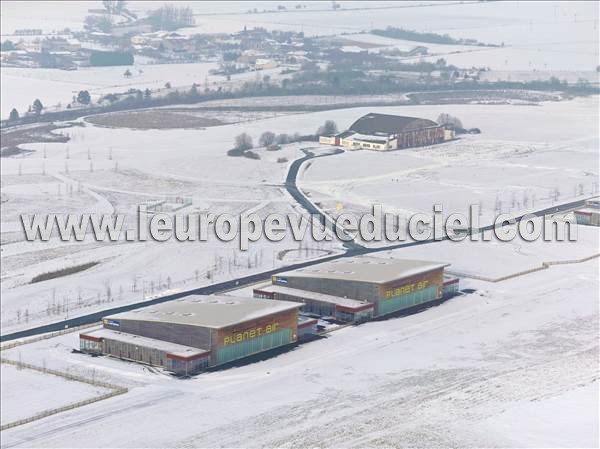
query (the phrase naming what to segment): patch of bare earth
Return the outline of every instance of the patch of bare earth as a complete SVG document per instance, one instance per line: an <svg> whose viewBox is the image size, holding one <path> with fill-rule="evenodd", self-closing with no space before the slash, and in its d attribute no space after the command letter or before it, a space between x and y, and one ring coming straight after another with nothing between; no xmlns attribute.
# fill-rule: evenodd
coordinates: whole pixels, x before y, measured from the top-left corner
<svg viewBox="0 0 600 449"><path fill-rule="evenodd" d="M81 126L74 123L66 123L58 125L51 123L44 123L40 124L26 125L13 128L3 129L1 135L1 144L0 157L8 157L31 151L19 148L19 145L31 143L51 143L55 142L64 143L70 140L69 136L59 133L52 133L56 130L69 128L73 126Z"/></svg>
<svg viewBox="0 0 600 449"><path fill-rule="evenodd" d="M149 110L117 112L86 117L86 121L95 125L116 128L147 129L171 129L184 128L191 129L203 128L221 125L225 123L217 119L195 116L189 113L185 113L167 109L153 109Z"/></svg>

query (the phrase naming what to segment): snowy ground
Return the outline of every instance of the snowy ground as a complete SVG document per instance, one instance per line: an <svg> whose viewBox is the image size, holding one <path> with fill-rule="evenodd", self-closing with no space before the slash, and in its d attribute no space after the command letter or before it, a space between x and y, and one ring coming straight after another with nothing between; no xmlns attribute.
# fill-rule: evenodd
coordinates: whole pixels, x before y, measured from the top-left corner
<svg viewBox="0 0 600 449"><path fill-rule="evenodd" d="M242 82L255 79L256 73L252 72L233 74L228 82L225 76L208 74L210 70L218 67L217 63L211 62L176 64L137 64L133 66L103 67L86 67L73 71L37 68L33 69L2 67L0 74L2 99L0 115L6 118L13 107L23 114L37 97L49 111L58 104L67 105L80 90L88 90L94 100L109 93L121 93L133 89L150 89L154 91L162 89L168 81L175 87L189 88L194 83L204 86L207 82L212 88L216 85L226 88L232 88ZM272 79L276 78L281 69L267 69L263 74L269 74ZM128 79L122 75L128 68L132 74Z"/></svg>
<svg viewBox="0 0 600 449"><path fill-rule="evenodd" d="M75 381L70 381L58 376L42 373L27 369L20 369L13 365L1 364L1 370L2 386L1 390L2 394L1 418L0 423L5 424L33 416L44 411L56 408L107 393L107 389L102 388Z"/></svg>
<svg viewBox="0 0 600 449"><path fill-rule="evenodd" d="M329 334L326 338L300 346L274 358L181 381L131 363L70 353L71 348L77 345L76 333L6 351L4 356L15 358L18 350L24 362L41 363L42 357L48 367L66 368L83 373L95 372L97 378L130 387L128 394L4 432L2 447L83 447L91 445L106 447L222 446L229 447L305 447L309 446L366 447L412 446L429 447L596 447L598 443L598 258L582 264L557 266L545 271L495 284L465 279L462 286L477 289L474 294L460 296L418 314L346 328ZM486 245L470 249L467 256L486 274L502 263L503 247ZM529 252L543 258L545 242L530 244ZM461 250L443 253L456 265L465 257ZM406 250L398 250L393 257L408 257Z"/></svg>
<svg viewBox="0 0 600 449"><path fill-rule="evenodd" d="M490 67L496 71L487 78L516 80L547 79L550 75L576 82L581 77L598 83L595 62L598 58L597 26L598 4L594 2L536 2L441 4L426 7L410 1L399 8L397 3L378 2L375 8L371 2L351 2L343 6L349 10L334 11L325 3L311 3L306 10L274 13L244 14L250 7L244 2L188 2L197 14L197 27L181 30L188 33L237 32L246 27L260 26L271 29L304 31L307 35L341 35L346 39L380 45L379 49L395 47L406 50L418 45L427 45L431 56L422 59L434 61L442 57L449 63L462 67ZM93 96L135 88L161 88L168 80L174 86L205 82L209 69L215 67L214 63L189 64L141 65L132 68L133 78L123 78L124 67L87 68L73 72L50 69L28 69L2 68L2 117L6 117L13 106L23 113L36 97L49 107L59 103L66 104L80 89L88 89ZM2 10L2 39L18 39L10 34L20 28L41 28L46 32L66 28L81 29L88 9L101 8L101 2L70 2L67 10L49 2L39 3L32 9L25 3L5 1ZM424 32L430 31L459 38L473 38L485 43L506 44L501 48L433 44L395 40L367 34L356 34L376 28L382 29L388 26L399 26L399 15L402 27ZM141 15L156 7L154 2L131 2L129 7ZM259 2L254 6L260 11L277 9L277 2ZM232 83L255 74L232 75ZM208 76L208 81L224 83L223 77ZM279 70L268 72L273 77Z"/></svg>
<svg viewBox="0 0 600 449"><path fill-rule="evenodd" d="M501 106L469 105L381 107L376 112L409 115L435 119L440 112L448 112L461 118L465 127L480 127L483 134L462 136L456 141L440 145L381 154L368 151L350 151L332 158L317 159L303 171L301 186L325 209L334 214L346 212L365 212L378 203L389 212L407 216L417 212L432 214L434 204L441 204L446 217L451 213L468 213L469 205L478 205L482 211L481 224L489 224L495 215L497 200L503 213L518 214L554 204L557 198L562 202L598 193L598 96L563 102L544 103L540 106ZM366 108L336 111L336 117L342 128L370 110Z"/></svg>
<svg viewBox="0 0 600 449"><path fill-rule="evenodd" d="M56 235L48 242L25 242L20 222L20 214L74 213L124 214L127 229L134 229L137 207L145 201L176 195L192 198L192 205L182 210L182 214L239 214L255 212L264 217L270 213L298 214L297 207L286 194L282 184L289 162L303 154L299 148L315 144L291 144L279 151L255 150L262 156L260 161L226 156L235 135L244 131L251 131L256 141L262 131L289 132L296 131L289 119L282 118L196 130L163 130L137 131L88 126L66 130L72 138L68 145L32 144L33 152L24 157L4 159L2 165L2 327L3 333L151 297L201 286L289 264L295 261L318 258L339 250L339 243L296 242L289 236L280 242L261 241L246 252L240 252L238 241L220 242L213 234L208 242L179 242L172 239L167 242L97 242L89 236L82 242L60 242ZM100 262L94 267L71 276L30 284L36 275L92 262ZM320 125L315 120L310 128Z"/></svg>
<svg viewBox="0 0 600 449"><path fill-rule="evenodd" d="M171 195L191 196L193 205L181 211L186 214L259 212L263 216L272 213L294 213L294 203L286 194L282 184L290 161L302 155L301 147L315 147L314 143L292 144L279 151L257 150L262 160L228 157L226 153L238 133L249 132L256 142L262 132L311 134L327 119L334 118L342 130L372 108L356 108L271 118L204 129L131 130L100 128L89 124L60 131L71 136L70 142L24 145L34 151L22 157L6 158L2 164L2 326L6 332L149 297L166 292L190 288L325 255L340 248L339 244L297 243L289 239L273 244L263 239L244 253L236 250L237 242L181 242L99 243L90 239L83 242L24 242L19 214L115 212L126 215L126 224L132 226L137 206L142 202ZM519 213L552 205L552 191L558 186L561 202L581 197L578 188L579 183L588 197L598 176L597 96L562 102L551 102L538 106L508 106L462 105L381 107L377 111L436 118L443 111L459 116L465 125L481 127L483 134L432 147L385 153L358 151L320 158L305 164L300 185L329 213L366 212L373 204L380 203L389 211L404 214L416 212L430 213L434 203L443 204L445 213L464 212L470 204L482 203L482 225L493 215L496 197L500 198L504 212ZM97 261L97 266L76 274L34 284L28 283L38 274Z"/></svg>

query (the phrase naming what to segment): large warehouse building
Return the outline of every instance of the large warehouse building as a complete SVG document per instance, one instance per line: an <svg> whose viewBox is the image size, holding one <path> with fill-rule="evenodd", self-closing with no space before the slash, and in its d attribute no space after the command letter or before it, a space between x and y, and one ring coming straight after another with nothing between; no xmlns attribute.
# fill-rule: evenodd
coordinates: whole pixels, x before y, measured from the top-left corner
<svg viewBox="0 0 600 449"><path fill-rule="evenodd" d="M595 199L586 200L583 208L574 211L575 218L577 224L592 226L600 226L600 200L597 198L593 198Z"/></svg>
<svg viewBox="0 0 600 449"><path fill-rule="evenodd" d="M80 334L80 349L85 352L108 355L161 367L178 374L191 374L208 367L219 365L258 353L296 342L298 338L298 309L302 306L296 302L275 301L225 296L203 296L195 295L157 305L109 316L103 319L103 329Z"/></svg>
<svg viewBox="0 0 600 449"><path fill-rule="evenodd" d="M336 135L320 136L320 143L345 147L349 149L367 149L381 151L392 150L436 144L454 138L453 132L433 121L427 119L374 113L369 113L353 123L348 130Z"/></svg>
<svg viewBox="0 0 600 449"><path fill-rule="evenodd" d="M254 289L254 297L300 302L304 304L302 311L332 316L342 321L359 322L442 299L445 291L450 292L458 288L458 280L444 278L444 268L449 265L441 263L412 260L386 259L362 256L328 262L312 267L304 268L279 274L272 277L272 285Z"/></svg>

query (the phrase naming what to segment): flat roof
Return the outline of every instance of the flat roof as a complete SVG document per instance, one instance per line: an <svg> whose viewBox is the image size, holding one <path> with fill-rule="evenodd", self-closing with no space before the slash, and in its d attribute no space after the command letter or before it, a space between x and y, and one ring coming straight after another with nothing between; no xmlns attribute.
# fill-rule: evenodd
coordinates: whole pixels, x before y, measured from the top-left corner
<svg viewBox="0 0 600 449"><path fill-rule="evenodd" d="M344 297L326 294L294 288L285 287L280 285L269 285L256 290L271 292L276 292L284 294L287 294L301 298L329 303L350 308L356 308L363 307L366 305L372 305L374 304L367 301Z"/></svg>
<svg viewBox="0 0 600 449"><path fill-rule="evenodd" d="M191 295L164 303L104 317L105 320L133 320L171 323L213 328L223 328L240 323L257 319L277 313L298 309L301 305L295 302L285 301L274 301L270 300L219 295L212 296L196 295Z"/></svg>
<svg viewBox="0 0 600 449"><path fill-rule="evenodd" d="M277 278L286 277L296 277L330 279L377 283L384 283L446 267L451 264L437 262L403 259L388 259L364 256L359 256L351 258L345 258L323 263L318 265L282 273L273 276Z"/></svg>
<svg viewBox="0 0 600 449"><path fill-rule="evenodd" d="M169 342L162 340L155 339L117 331L105 328L100 329L92 332L81 333L81 335L108 339L155 349L171 354L183 357L192 357L208 353L209 351L197 348Z"/></svg>
<svg viewBox="0 0 600 449"><path fill-rule="evenodd" d="M587 214L588 215L596 214L600 214L600 209L593 208L589 207L585 207L585 208L575 210L575 213Z"/></svg>

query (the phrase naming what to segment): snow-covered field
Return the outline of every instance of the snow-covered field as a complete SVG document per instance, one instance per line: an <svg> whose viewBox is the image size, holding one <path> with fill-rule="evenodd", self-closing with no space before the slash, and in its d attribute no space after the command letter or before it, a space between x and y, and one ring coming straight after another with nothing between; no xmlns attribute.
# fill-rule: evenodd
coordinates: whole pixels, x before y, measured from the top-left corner
<svg viewBox="0 0 600 449"><path fill-rule="evenodd" d="M499 201L503 213L522 214L530 210L598 193L599 142L598 115L598 96L563 102L544 103L540 106L506 106L464 105L387 107L377 108L377 112L417 116L435 119L440 112L447 112L461 118L466 127L480 127L483 134L462 136L459 140L441 145L380 154L367 151L350 151L335 157L315 160L303 173L301 186L325 207L335 213L359 210L366 211L376 204L393 213L407 215L419 212L432 214L434 204L441 204L446 215L453 213L468 214L469 205L478 205L482 212L482 224L490 223ZM371 109L358 108L350 110L336 111L336 118L343 128Z"/></svg>
<svg viewBox="0 0 600 449"><path fill-rule="evenodd" d="M42 412L94 397L108 392L106 388L97 387L49 374L44 374L37 371L26 369L20 369L15 366L2 363L1 368L1 377L2 381L1 396L2 401L0 422L4 425L18 420L30 417Z"/></svg>
<svg viewBox="0 0 600 449"><path fill-rule="evenodd" d="M442 57L449 63L462 67L490 67L496 71L487 78L518 80L544 79L555 76L574 82L584 77L591 82L599 82L595 72L598 55L597 26L598 6L597 2L571 2L564 4L548 2L480 3L420 5L416 2L407 2L399 9L397 3L378 2L376 7L370 2L347 2L345 10L334 11L324 3L309 3L306 9L296 10L290 5L290 12L245 14L249 7L245 2L179 2L189 4L197 15L197 26L183 31L188 33L237 32L246 27L260 26L271 29L304 31L308 35L341 35L348 40L379 45L375 50L394 47L406 50L418 45L426 45L431 55L422 59L434 61ZM123 78L124 67L85 68L74 72L51 69L27 69L3 67L1 72L2 100L1 116L5 118L13 107L22 112L38 97L49 109L58 104L66 105L81 89L88 89L93 97L112 92L121 92L130 89L160 88L168 81L174 86L188 86L194 83L224 83L224 77L209 76L208 72L216 63L137 65L132 68L132 78ZM70 2L66 13L49 2L40 2L34 9L18 2L5 1L2 7L2 39L16 39L11 33L20 28L40 28L47 32L68 27L74 30L81 29L88 9L101 8L101 2ZM399 25L398 16L402 17L401 27L449 35L459 38L474 38L486 43L506 44L501 48L433 44L396 40L368 34L355 34L371 29ZM154 8L153 2L130 2L129 7L141 15ZM277 9L277 2L258 2L252 5L260 11ZM232 75L232 83L255 76L253 74ZM272 78L279 70L269 72Z"/></svg>
<svg viewBox="0 0 600 449"><path fill-rule="evenodd" d="M130 387L128 394L3 432L2 447L79 447L92 445L102 447L222 446L227 447L331 446L340 447L466 447L596 447L598 443L598 258L582 264L558 266L498 284L465 279L462 286L476 289L476 293L460 296L420 313L335 331L323 339L302 345L276 357L243 366L201 375L183 382L132 363L71 353L71 348L77 345L77 332L6 351L4 356L15 358L18 351L25 362L41 364L42 357L49 368L69 368L73 372L96 373L97 378ZM445 260L459 266L466 257L485 274L504 262L502 245L472 247L465 255L460 249L442 252ZM525 249L534 257L545 257L545 242L535 242ZM393 257L413 257L404 250L394 251ZM434 251L442 244L432 244L433 257L441 256ZM573 244L589 248L590 241Z"/></svg>
<svg viewBox="0 0 600 449"><path fill-rule="evenodd" d="M260 161L226 156L235 135L248 131L256 142L262 132L312 134L325 120L334 118L342 130L372 108L355 108L277 117L204 129L131 130L126 128L112 129L89 125L62 130L72 138L68 143L30 144L23 147L34 151L21 157L5 158L2 164L2 332L28 327L180 289L187 289L287 264L294 260L318 257L339 249L339 244L295 243L290 237L281 242L259 241L246 253L239 253L237 242L174 242L99 243L88 237L84 242L62 243L54 236L50 243L24 241L19 214L116 212L126 216L126 226L132 226L138 204L170 195L192 197L192 205L181 212L188 214L259 212L263 216L272 213L296 213L297 207L282 188L289 162L302 155L300 147L314 147L314 143L292 144L274 152L258 149ZM464 212L468 205L482 203L482 225L493 215L496 196L502 201L503 212L521 213L553 204L552 192L558 187L560 203L581 197L578 185L582 183L584 195L589 196L598 175L598 97L570 101L545 103L540 106L491 106L479 105L382 107L376 111L435 118L443 111L459 116L465 125L481 127L483 134L432 147L385 153L359 151L319 158L305 165L300 177L301 186L325 209L335 214L343 211L366 212L375 202L396 213L431 212L434 203L443 204L445 213ZM100 262L92 268L66 277L30 284L36 275L91 262Z"/></svg>
<svg viewBox="0 0 600 449"><path fill-rule="evenodd" d="M208 74L210 70L218 67L218 63L210 62L201 63L173 64L137 64L133 66L103 67L84 67L72 72L58 69L30 69L2 67L0 74L2 100L1 105L1 115L4 119L14 107L22 113L26 111L36 98L41 100L44 106L50 110L58 104L67 105L80 90L88 90L94 101L104 94L125 92L131 89L147 89L155 90L162 89L168 81L174 88L179 87L187 89L194 83L204 86L207 82L212 88L215 83L224 87L232 87L246 80L255 78L256 74L252 72L234 74L228 82L225 76ZM275 80L280 70L268 69L262 74L268 74ZM123 77L126 69L132 73L132 77Z"/></svg>
<svg viewBox="0 0 600 449"><path fill-rule="evenodd" d="M124 214L126 228L134 229L137 207L143 202L173 196L191 197L193 204L180 212L185 215L258 213L262 218L271 213L298 214L297 207L286 195L282 184L289 162L302 155L300 147L309 145L291 144L279 151L255 150L262 156L260 161L226 156L235 135L244 131L250 131L256 141L262 131L289 132L296 131L289 117L196 130L163 130L137 131L86 126L67 129L73 139L65 145L33 144L27 147L36 151L23 158L6 158L2 164L2 330L6 332L85 313L158 295L192 288L288 264L293 261L320 257L340 249L339 243L298 243L289 236L279 242L262 241L245 252L239 252L239 241L221 242L213 234L207 242L179 242L172 238L169 242L98 243L89 234L83 242L60 242L55 234L49 242L25 242L20 221L20 214L75 213ZM31 280L37 275L92 262L100 262L92 268L69 276L32 284ZM315 120L310 127L315 128L320 124Z"/></svg>
<svg viewBox="0 0 600 449"><path fill-rule="evenodd" d="M482 281L541 266L542 262L575 260L599 254L600 230L581 226L576 242L439 242L378 253L378 256L450 262L450 271L464 275L460 287L472 291L416 314L342 328L271 358L179 381L160 370L104 357L92 357L71 351L79 346L78 331L2 351L2 357L65 371L128 387L128 393L1 432L1 448L25 447L599 447L599 335L600 259L551 267L502 282ZM352 151L311 160L299 172L299 185L320 208L331 214L368 212L375 203L396 214L431 213L434 204L442 204L445 215L479 205L482 225L489 223L498 205L503 213L517 214L599 194L599 96L528 104L485 105L481 104L359 107L301 114L302 106L362 104L366 101L401 102L403 95L370 97L278 97L274 111L228 112L227 106L268 107L274 99L255 98L209 102L202 106L225 108L212 116L193 105L180 107L186 113L221 120L225 125L194 129L149 129L107 128L88 123L56 131L71 137L67 143L23 144L24 153L1 159L1 326L3 334L341 252L340 243L294 242L290 235L280 242L257 241L242 253L238 241L222 242L213 235L208 242L98 242L89 235L82 241L25 242L20 220L21 214L123 214L128 230L134 227L138 205L175 196L192 199L182 214L303 214L284 187L288 167L307 148L319 154L332 148L308 142L285 145L279 152L258 148L259 160L227 156L236 135L247 131L256 143L262 132L312 134L329 118L342 130L369 111L436 119L440 113L449 113L483 132L435 146L383 153ZM598 2L484 2L422 5L418 2L340 2L343 10L333 11L330 2L309 2L300 10L288 2L289 12L261 13L262 9L276 9L280 2L179 2L193 7L198 25L181 32L235 32L247 27L302 31L309 35L331 35L384 48L410 49L419 43L381 38L361 31L396 26L506 45L500 48L426 44L432 56L463 67L489 66L488 79L528 80L553 76L576 82L581 76L597 82L598 38ZM67 102L82 88L94 96L125 90L224 82L224 78L207 75L215 63L135 65L131 78L122 77L126 67L88 68L76 71L1 68L1 117L15 107L22 112L37 97L48 107ZM103 393L103 389L1 364L1 424ZM61 9L50 3L2 2L2 41L19 28L80 29L89 10L103 6L98 2L71 2ZM73 274L31 283L39 275L84 265L94 265ZM157 7L155 2L129 2L128 6L140 15ZM282 105L299 107L293 114L275 110ZM257 74L233 75L232 84ZM244 287L235 294L250 296L252 288ZM267 73L277 78L280 68Z"/></svg>
<svg viewBox="0 0 600 449"><path fill-rule="evenodd" d="M174 86L179 85L203 84L210 70L218 66L214 63L139 65L131 67L88 67L73 71L68 71L57 69L30 69L3 67L1 71L2 117L6 117L13 107L24 113L37 97L48 107L54 106L60 103L65 105L72 101L72 97L77 95L80 90L88 90L93 97L97 98L101 95L111 93L124 92L131 88L138 89L162 89L167 81ZM127 68L133 75L129 78L122 76Z"/></svg>

